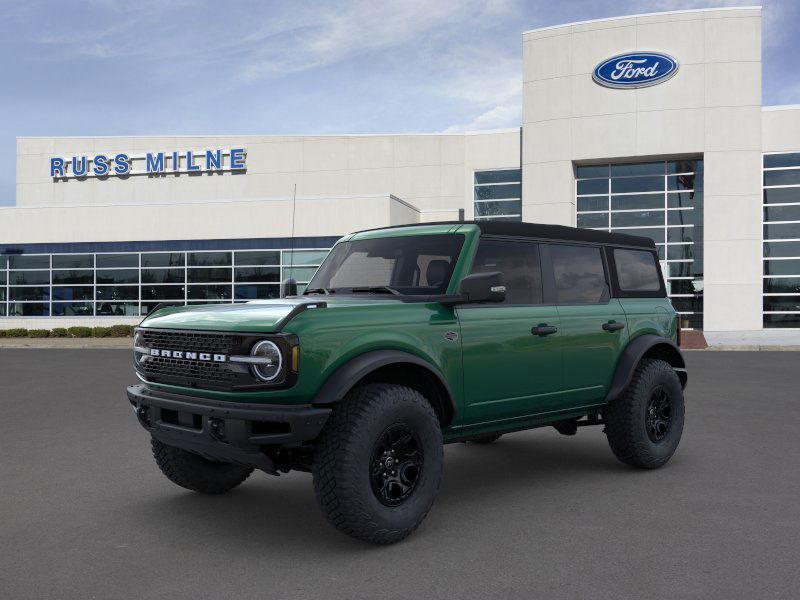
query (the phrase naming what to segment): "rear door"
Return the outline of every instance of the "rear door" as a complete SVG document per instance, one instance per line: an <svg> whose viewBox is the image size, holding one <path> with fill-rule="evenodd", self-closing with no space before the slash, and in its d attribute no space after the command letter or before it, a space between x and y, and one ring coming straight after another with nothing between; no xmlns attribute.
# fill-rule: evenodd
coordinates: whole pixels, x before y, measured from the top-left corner
<svg viewBox="0 0 800 600"><path fill-rule="evenodd" d="M555 306L544 304L539 245L534 241L482 238L473 264L472 273L502 271L507 290L505 302L458 306L457 312L461 327L466 408L464 425L468 427L495 421L507 421L546 410L546 406L561 389L561 338L559 318Z"/></svg>
<svg viewBox="0 0 800 600"><path fill-rule="evenodd" d="M612 298L608 269L602 247L597 245L561 244L551 243L543 247L543 254L550 269L548 276L552 279L561 326L563 350L563 377L564 391L559 408L571 408L601 403L605 398L620 354L628 339L626 316L618 299Z"/></svg>

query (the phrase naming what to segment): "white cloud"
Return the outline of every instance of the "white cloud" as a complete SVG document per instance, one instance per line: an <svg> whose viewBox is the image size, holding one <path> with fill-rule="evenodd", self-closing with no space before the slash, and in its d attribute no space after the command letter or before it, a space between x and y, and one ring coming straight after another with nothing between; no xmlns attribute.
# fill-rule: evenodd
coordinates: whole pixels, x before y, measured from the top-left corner
<svg viewBox="0 0 800 600"><path fill-rule="evenodd" d="M513 104L498 105L480 114L469 122L465 123L452 125L443 130L444 133L455 133L484 130L501 129L519 126L521 123L521 112L519 103L511 103Z"/></svg>

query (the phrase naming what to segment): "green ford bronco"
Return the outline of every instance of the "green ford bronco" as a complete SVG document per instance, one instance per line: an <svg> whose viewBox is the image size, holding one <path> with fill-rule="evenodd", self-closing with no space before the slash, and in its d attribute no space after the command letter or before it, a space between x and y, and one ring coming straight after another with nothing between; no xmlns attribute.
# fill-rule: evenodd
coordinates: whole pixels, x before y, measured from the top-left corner
<svg viewBox="0 0 800 600"><path fill-rule="evenodd" d="M409 535L428 514L440 485L445 442L491 443L507 432L547 426L572 436L580 426L602 425L613 453L622 462L641 468L657 468L668 462L682 437L686 366L678 346L678 318L666 295L656 249L651 239L560 226L502 222L454 222L395 227L349 234L335 245L301 296L287 283L288 297L242 304L161 308L147 316L134 333L134 368L142 383L126 390L140 424L150 433L156 463L176 485L206 494L224 493L243 482L256 469L273 475L293 469L311 472L317 500L329 521L344 533L375 543L394 543Z"/></svg>

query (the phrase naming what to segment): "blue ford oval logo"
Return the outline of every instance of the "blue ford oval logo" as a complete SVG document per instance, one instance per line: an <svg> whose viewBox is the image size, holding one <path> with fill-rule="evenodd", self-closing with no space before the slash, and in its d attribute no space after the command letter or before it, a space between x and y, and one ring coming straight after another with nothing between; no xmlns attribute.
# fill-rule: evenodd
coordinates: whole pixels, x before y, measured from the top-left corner
<svg viewBox="0 0 800 600"><path fill-rule="evenodd" d="M647 52L637 52L618 55L608 59L601 63L594 69L593 78L598 84L612 88L637 88L655 85L664 81L675 75L678 69L678 62L673 58L663 53Z"/></svg>

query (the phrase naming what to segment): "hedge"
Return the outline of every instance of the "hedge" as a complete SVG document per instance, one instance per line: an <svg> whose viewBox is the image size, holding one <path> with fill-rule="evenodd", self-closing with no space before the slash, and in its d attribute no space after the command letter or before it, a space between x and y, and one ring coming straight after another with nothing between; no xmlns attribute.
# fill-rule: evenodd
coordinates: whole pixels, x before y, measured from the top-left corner
<svg viewBox="0 0 800 600"><path fill-rule="evenodd" d="M50 337L67 338L83 338L94 337L98 338L115 337L130 337L133 335L134 325L129 325L119 324L105 327L94 327L78 326L66 328L40 329L11 328L11 329L0 330L0 338L45 338Z"/></svg>

